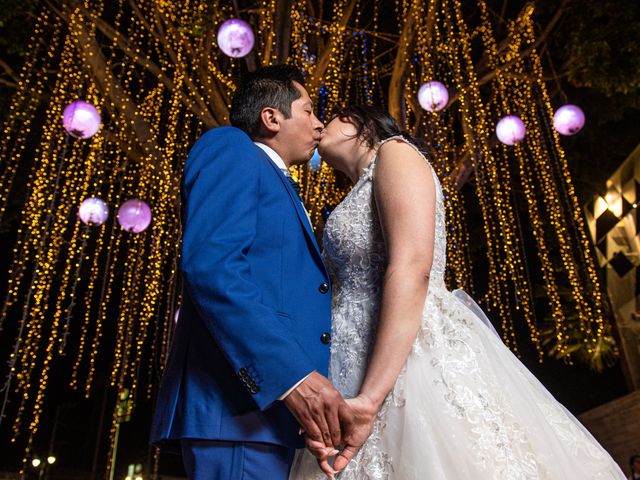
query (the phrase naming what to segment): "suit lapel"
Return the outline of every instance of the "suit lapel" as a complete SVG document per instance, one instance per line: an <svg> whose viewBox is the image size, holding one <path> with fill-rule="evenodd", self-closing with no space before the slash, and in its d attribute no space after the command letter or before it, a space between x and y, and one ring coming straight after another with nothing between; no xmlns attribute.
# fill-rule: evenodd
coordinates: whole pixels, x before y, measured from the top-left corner
<svg viewBox="0 0 640 480"><path fill-rule="evenodd" d="M315 236L311 226L310 220L303 206L299 196L294 190L286 176L280 169L269 157L262 149L256 146L256 149L260 151L260 152L268 163L275 171L278 177L281 181L289 195L303 228L313 245L319 257L321 258L320 250L315 238Z"/></svg>

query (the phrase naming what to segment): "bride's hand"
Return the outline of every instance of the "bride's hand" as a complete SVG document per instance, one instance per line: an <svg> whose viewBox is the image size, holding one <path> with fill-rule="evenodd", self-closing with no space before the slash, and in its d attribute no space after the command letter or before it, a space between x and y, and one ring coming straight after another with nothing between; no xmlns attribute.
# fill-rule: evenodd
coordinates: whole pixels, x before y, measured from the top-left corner
<svg viewBox="0 0 640 480"><path fill-rule="evenodd" d="M337 472L345 468L370 435L376 417L379 409L378 405L365 395L361 394L352 399L347 399L346 402L352 413L351 421L342 426L343 431L342 436L344 447L337 456L332 469Z"/></svg>
<svg viewBox="0 0 640 480"><path fill-rule="evenodd" d="M343 432L343 448L341 452L327 447L321 442L305 437L306 447L317 459L319 467L328 478L333 479L335 474L346 466L369 436L378 411L378 406L367 397L362 394L355 398L346 400L349 413L344 412L340 415ZM333 467L328 463L332 457L336 458Z"/></svg>
<svg viewBox="0 0 640 480"><path fill-rule="evenodd" d="M323 443L305 436L306 448L316 457L319 467L328 478L333 479L335 474L338 473L330 466L329 460L337 455L340 452L330 447L326 447Z"/></svg>

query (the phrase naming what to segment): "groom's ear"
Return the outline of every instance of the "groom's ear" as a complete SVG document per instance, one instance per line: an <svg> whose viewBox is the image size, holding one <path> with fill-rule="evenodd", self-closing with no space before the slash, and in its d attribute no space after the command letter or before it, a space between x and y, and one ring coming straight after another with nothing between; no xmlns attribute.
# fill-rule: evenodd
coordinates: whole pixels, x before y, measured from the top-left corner
<svg viewBox="0 0 640 480"><path fill-rule="evenodd" d="M272 134L275 134L279 132L281 127L282 114L278 109L271 107L266 107L261 110L260 115L260 122L263 128L268 132Z"/></svg>

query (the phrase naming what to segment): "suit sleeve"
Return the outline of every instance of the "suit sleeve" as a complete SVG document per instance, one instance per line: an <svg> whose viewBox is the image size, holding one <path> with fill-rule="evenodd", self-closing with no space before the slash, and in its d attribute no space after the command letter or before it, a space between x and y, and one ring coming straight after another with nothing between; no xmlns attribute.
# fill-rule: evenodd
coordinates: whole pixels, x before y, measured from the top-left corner
<svg viewBox="0 0 640 480"><path fill-rule="evenodd" d="M219 136L208 142L201 138L202 145L196 144L186 164L194 168L186 168L184 181L185 221L183 235L182 269L186 287L209 331L228 359L239 379L251 394L260 409L266 409L295 383L315 369L313 363L272 309L261 302L261 291L253 280L247 254L255 238L259 205L259 182L260 168L253 143L245 136L233 134L223 137Z"/></svg>

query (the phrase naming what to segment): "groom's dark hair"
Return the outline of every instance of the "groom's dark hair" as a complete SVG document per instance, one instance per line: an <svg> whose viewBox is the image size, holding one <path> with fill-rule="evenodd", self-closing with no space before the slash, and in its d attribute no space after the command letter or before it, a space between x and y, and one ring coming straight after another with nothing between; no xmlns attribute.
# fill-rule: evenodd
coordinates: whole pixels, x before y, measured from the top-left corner
<svg viewBox="0 0 640 480"><path fill-rule="evenodd" d="M291 117L291 103L301 96L300 91L293 85L294 81L301 85L305 84L302 72L296 67L289 65L274 65L261 68L247 75L242 81L234 93L230 113L230 119L231 125L241 129L253 138L260 133L260 113L263 108L269 107L278 109L287 119Z"/></svg>

